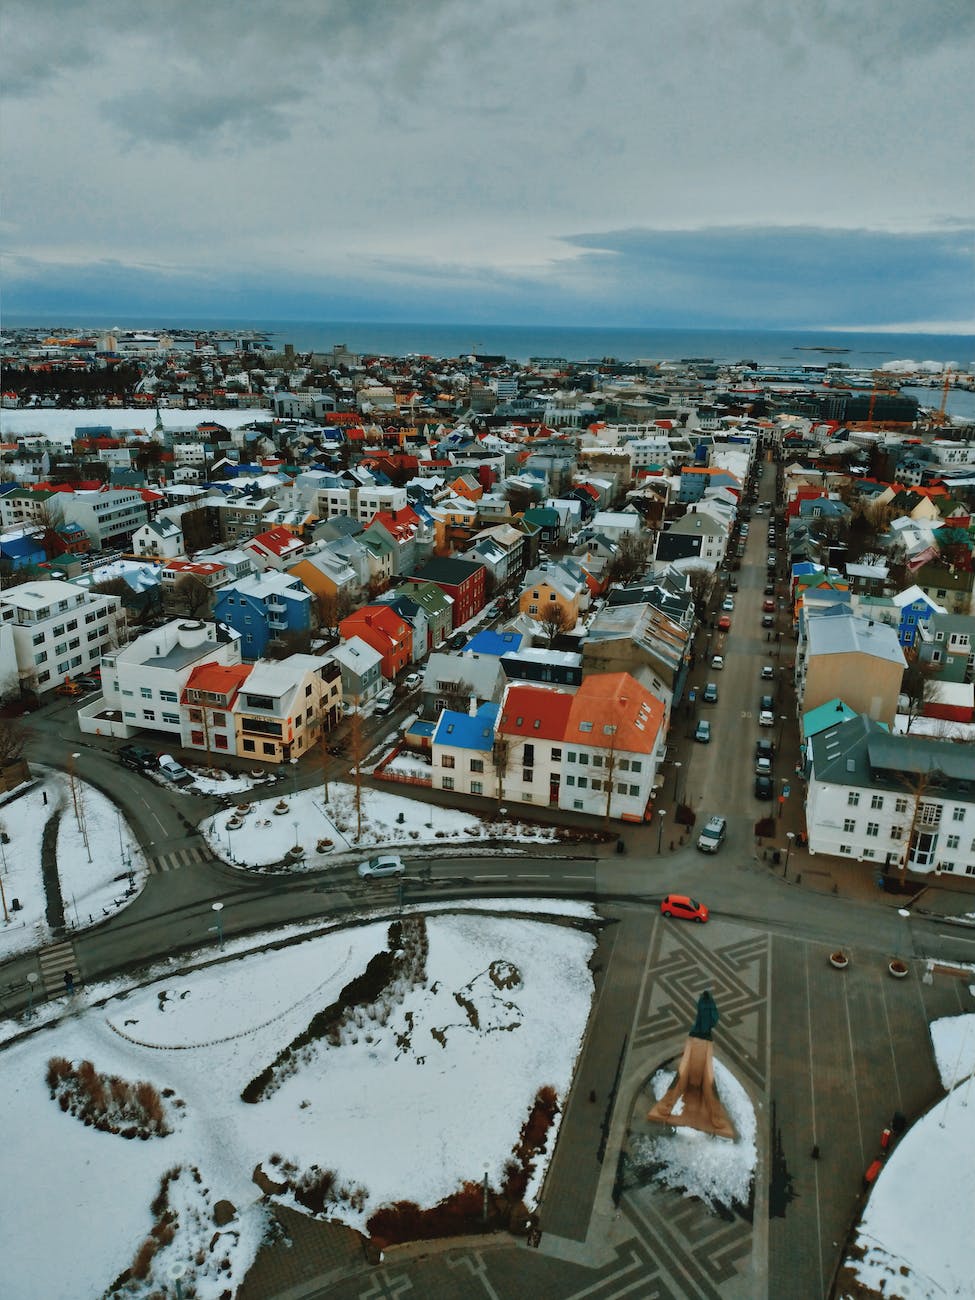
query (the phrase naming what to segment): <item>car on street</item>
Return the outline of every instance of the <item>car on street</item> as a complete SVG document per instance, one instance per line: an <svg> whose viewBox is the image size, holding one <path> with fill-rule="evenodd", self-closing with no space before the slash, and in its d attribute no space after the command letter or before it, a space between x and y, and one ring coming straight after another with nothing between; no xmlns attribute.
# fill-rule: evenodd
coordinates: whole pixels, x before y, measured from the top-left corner
<svg viewBox="0 0 975 1300"><path fill-rule="evenodd" d="M402 682L405 689L411 691L419 687L422 682L422 675L418 673L409 673Z"/></svg>
<svg viewBox="0 0 975 1300"><path fill-rule="evenodd" d="M709 909L689 896L677 894L669 894L661 900L660 909L662 916L668 919L677 918L690 920L700 923L706 922L709 915Z"/></svg>
<svg viewBox="0 0 975 1300"><path fill-rule="evenodd" d="M62 697L75 698L85 694L87 689L76 680L72 679L67 679L55 688L55 694Z"/></svg>
<svg viewBox="0 0 975 1300"><path fill-rule="evenodd" d="M769 596L774 596L775 592L775 586L774 582L768 582L764 587L764 595Z"/></svg>
<svg viewBox="0 0 975 1300"><path fill-rule="evenodd" d="M776 606L773 598L765 598L763 602L762 608L764 612L770 612L774 613Z"/></svg>
<svg viewBox="0 0 975 1300"><path fill-rule="evenodd" d="M738 590L739 586L737 579L733 577L731 577L728 582L728 591L735 594Z"/></svg>
<svg viewBox="0 0 975 1300"><path fill-rule="evenodd" d="M770 664L766 664L762 666L760 675L762 680L774 680L774 667Z"/></svg>
<svg viewBox="0 0 975 1300"><path fill-rule="evenodd" d="M167 780L175 784L187 784L193 780L191 773L169 754L160 754L158 765L158 773Z"/></svg>
<svg viewBox="0 0 975 1300"><path fill-rule="evenodd" d="M770 777L772 773L772 765L770 758L761 757L756 759L755 768L755 775L762 776Z"/></svg>
<svg viewBox="0 0 975 1300"><path fill-rule="evenodd" d="M159 765L159 758L156 753L148 749L132 745L123 745L117 752L118 759L124 766L137 771L148 771L155 770Z"/></svg>
<svg viewBox="0 0 975 1300"><path fill-rule="evenodd" d="M724 658L720 655L713 655L711 662L711 667L715 670L723 670L724 664Z"/></svg>
<svg viewBox="0 0 975 1300"><path fill-rule="evenodd" d="M705 686L703 694L703 701L706 703L716 703L718 700L718 689L715 683L709 681Z"/></svg>
<svg viewBox="0 0 975 1300"><path fill-rule="evenodd" d="M732 625L730 616L727 614L722 614L718 622L718 628L722 631L730 631Z"/></svg>
<svg viewBox="0 0 975 1300"><path fill-rule="evenodd" d="M773 783L771 777L763 775L756 775L754 785L754 793L756 798L763 801L770 801L773 797Z"/></svg>
<svg viewBox="0 0 975 1300"><path fill-rule="evenodd" d="M774 713L770 710L766 709L761 709L759 715L759 725L765 727L770 727L774 725L775 719Z"/></svg>
<svg viewBox="0 0 975 1300"><path fill-rule="evenodd" d="M461 650L466 646L468 638L465 633L457 633L452 636L448 642L450 649L455 650Z"/></svg>
<svg viewBox="0 0 975 1300"><path fill-rule="evenodd" d="M727 824L726 818L716 815L709 818L702 830L697 842L697 846L700 851L708 853L716 853L726 836Z"/></svg>
<svg viewBox="0 0 975 1300"><path fill-rule="evenodd" d="M774 746L771 740L763 738L759 738L756 742L756 747L755 751L756 759L764 757L770 760L774 757Z"/></svg>
<svg viewBox="0 0 975 1300"><path fill-rule="evenodd" d="M703 743L709 743L711 738L711 725L709 721L705 720L700 720L697 725L694 737L695 741Z"/></svg>
<svg viewBox="0 0 975 1300"><path fill-rule="evenodd" d="M730 595L725 596L722 603L722 610L728 612L734 611L735 605L734 596Z"/></svg>
<svg viewBox="0 0 975 1300"><path fill-rule="evenodd" d="M358 865L357 871L360 878L368 880L377 878L396 877L404 874L405 868L403 861L398 854L383 854L369 858Z"/></svg>
<svg viewBox="0 0 975 1300"><path fill-rule="evenodd" d="M774 699L772 694L762 694L760 697L760 710L774 710Z"/></svg>
<svg viewBox="0 0 975 1300"><path fill-rule="evenodd" d="M747 537L749 533L749 527L748 523L743 522L740 528L740 532L743 537Z"/></svg>
<svg viewBox="0 0 975 1300"><path fill-rule="evenodd" d="M769 629L775 626L775 618L773 614L763 614L761 624L764 629Z"/></svg>

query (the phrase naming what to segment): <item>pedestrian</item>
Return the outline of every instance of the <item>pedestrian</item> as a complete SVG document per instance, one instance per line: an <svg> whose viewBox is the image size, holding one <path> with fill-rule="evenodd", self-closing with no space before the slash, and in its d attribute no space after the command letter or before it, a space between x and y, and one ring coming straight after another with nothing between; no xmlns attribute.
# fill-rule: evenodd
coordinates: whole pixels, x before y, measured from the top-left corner
<svg viewBox="0 0 975 1300"><path fill-rule="evenodd" d="M63 979L68 995L72 995L75 990L75 982L73 973L69 970L64 972Z"/></svg>
<svg viewBox="0 0 975 1300"><path fill-rule="evenodd" d="M597 1099L596 1097L596 1093L594 1089L591 1089L589 1095L589 1099L590 1103L595 1103Z"/></svg>
<svg viewBox="0 0 975 1300"><path fill-rule="evenodd" d="M811 1150L811 1158L814 1160L818 1160L820 1156L820 1149L818 1144L814 1144Z"/></svg>

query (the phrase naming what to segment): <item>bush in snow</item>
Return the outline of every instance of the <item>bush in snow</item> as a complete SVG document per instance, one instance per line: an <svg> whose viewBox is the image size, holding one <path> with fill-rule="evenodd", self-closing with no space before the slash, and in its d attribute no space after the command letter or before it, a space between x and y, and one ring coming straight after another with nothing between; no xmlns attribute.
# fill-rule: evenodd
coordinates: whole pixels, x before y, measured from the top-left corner
<svg viewBox="0 0 975 1300"><path fill-rule="evenodd" d="M172 1130L167 1122L165 1106L157 1089L150 1083L143 1081L134 1084L118 1077L101 1075L90 1060L83 1060L76 1068L64 1058L55 1057L48 1061L46 1079L52 1099L57 1099L61 1110L82 1120L85 1124L107 1132L145 1139L169 1134Z"/></svg>

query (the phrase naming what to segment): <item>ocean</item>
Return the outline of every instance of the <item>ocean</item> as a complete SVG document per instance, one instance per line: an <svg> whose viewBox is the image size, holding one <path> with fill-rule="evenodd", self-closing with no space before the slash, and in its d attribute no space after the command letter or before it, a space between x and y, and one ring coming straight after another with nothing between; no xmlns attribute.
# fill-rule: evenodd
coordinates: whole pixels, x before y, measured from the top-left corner
<svg viewBox="0 0 975 1300"><path fill-rule="evenodd" d="M352 352L401 356L412 354L453 357L474 353L503 356L523 363L533 356L562 357L574 362L611 357L621 361L707 358L725 362L745 360L778 365L836 360L858 368L876 367L893 360L949 362L966 371L975 363L975 335L902 334L804 330L798 331L574 327L511 325L249 320L91 316L4 316L4 328L41 327L76 332L110 328L253 330L266 333L276 347L291 343L299 351L328 351L336 344L345 344Z"/></svg>

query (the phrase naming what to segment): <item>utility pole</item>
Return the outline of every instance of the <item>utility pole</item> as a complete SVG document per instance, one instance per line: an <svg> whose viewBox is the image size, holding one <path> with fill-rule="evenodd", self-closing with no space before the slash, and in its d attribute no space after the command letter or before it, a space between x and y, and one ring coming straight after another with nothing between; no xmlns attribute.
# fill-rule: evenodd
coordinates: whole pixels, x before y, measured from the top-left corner
<svg viewBox="0 0 975 1300"><path fill-rule="evenodd" d="M350 734L353 754L354 770L354 802L357 826L357 842L362 836L362 794L361 771L362 752L361 719L359 708L360 699L357 694L354 698L354 708L351 720Z"/></svg>

